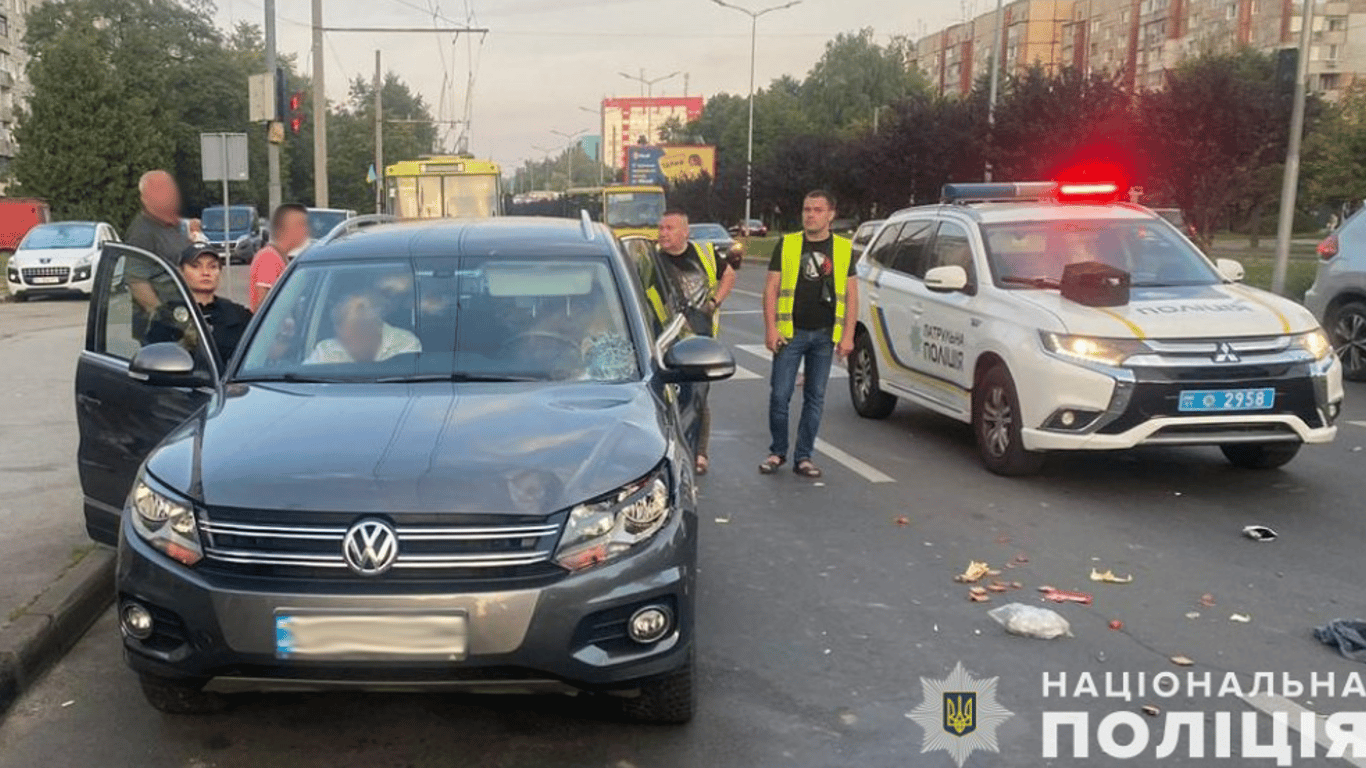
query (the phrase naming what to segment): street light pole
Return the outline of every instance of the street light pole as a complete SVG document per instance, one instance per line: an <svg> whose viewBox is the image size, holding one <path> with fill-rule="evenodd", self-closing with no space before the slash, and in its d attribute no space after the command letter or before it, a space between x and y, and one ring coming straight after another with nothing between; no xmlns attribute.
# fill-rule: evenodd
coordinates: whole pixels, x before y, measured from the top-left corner
<svg viewBox="0 0 1366 768"><path fill-rule="evenodd" d="M1284 295L1288 266L1299 175L1300 149L1305 117L1305 107L1313 11L1313 0L1301 0L1303 5L1301 34L1297 56L1296 80L1294 90L1292 114L1280 204L1277 238L1276 258L1273 270L1272 291L1277 294Z"/></svg>
<svg viewBox="0 0 1366 768"><path fill-rule="evenodd" d="M588 129L583 129L571 134L552 129L551 133L565 138L569 143L567 151L568 157L567 161L568 171L568 176L566 189L573 187L573 159L576 147L575 140L586 133Z"/></svg>
<svg viewBox="0 0 1366 768"><path fill-rule="evenodd" d="M653 87L655 84L679 75L681 71L675 71L667 75L651 79L646 79L644 68L641 68L641 74L638 76L628 74L624 72L619 72L619 75L627 79L641 82L643 91L649 90L647 98L653 99ZM654 137L652 131L652 110L648 105L646 109L647 123L647 129L646 134L650 142L654 143Z"/></svg>
<svg viewBox="0 0 1366 768"><path fill-rule="evenodd" d="M990 76L988 112L988 124L989 132L994 140L995 108L999 84L1000 60L1001 55L1003 19L1003 0L997 0L996 18L995 29L990 57L992 70ZM985 163L984 176L984 181L989 182L993 181L993 172L991 163L989 158Z"/></svg>
<svg viewBox="0 0 1366 768"><path fill-rule="evenodd" d="M758 18L768 13L792 7L798 4L803 0L791 0L786 3L755 11L731 4L722 0L711 0L718 5L741 12L751 17L751 47L748 131L747 142L744 227L748 228L748 223L752 216L752 173L754 118L754 89L757 42L757 24Z"/></svg>
<svg viewBox="0 0 1366 768"><path fill-rule="evenodd" d="M605 117L604 112L601 106L597 110L586 107L580 106L580 110L599 116L599 124L600 132L598 144L598 151L596 159L598 170L598 186L603 186L605 183L604 157L605 145Z"/></svg>

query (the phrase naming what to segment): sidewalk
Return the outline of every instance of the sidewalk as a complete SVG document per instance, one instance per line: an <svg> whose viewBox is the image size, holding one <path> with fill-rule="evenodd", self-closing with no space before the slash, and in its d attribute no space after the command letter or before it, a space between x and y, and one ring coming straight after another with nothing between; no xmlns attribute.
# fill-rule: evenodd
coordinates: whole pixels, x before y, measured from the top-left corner
<svg viewBox="0 0 1366 768"><path fill-rule="evenodd" d="M0 559L0 711L52 661L76 641L112 598L113 551L93 544L85 534L76 459L78 437L74 414L73 386L76 361L83 342L87 302L63 299L20 304L0 302L0 367L6 383L0 394Z"/></svg>

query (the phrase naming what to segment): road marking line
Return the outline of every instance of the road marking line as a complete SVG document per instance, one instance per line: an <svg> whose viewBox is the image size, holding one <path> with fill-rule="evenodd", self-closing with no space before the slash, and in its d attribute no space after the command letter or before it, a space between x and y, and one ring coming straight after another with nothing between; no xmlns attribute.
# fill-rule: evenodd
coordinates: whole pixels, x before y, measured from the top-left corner
<svg viewBox="0 0 1366 768"><path fill-rule="evenodd" d="M1366 421L1353 420L1355 421L1348 421L1347 423L1354 426L1366 428Z"/></svg>
<svg viewBox="0 0 1366 768"><path fill-rule="evenodd" d="M1289 713L1288 723L1289 728L1298 732L1301 715L1306 712L1314 713L1314 740L1327 751L1332 743L1327 737L1321 722L1322 716L1317 714L1293 701L1280 696L1268 696L1264 695L1250 696L1239 696L1252 707L1268 715L1280 711ZM1366 758L1358 757L1350 757L1345 754L1340 759L1357 768L1366 768Z"/></svg>
<svg viewBox="0 0 1366 768"><path fill-rule="evenodd" d="M724 316L729 315L743 315L762 314L762 310L724 310L720 313Z"/></svg>
<svg viewBox="0 0 1366 768"><path fill-rule="evenodd" d="M737 364L734 375L729 379L733 381L756 380L765 378L763 376L744 367Z"/></svg>
<svg viewBox="0 0 1366 768"><path fill-rule="evenodd" d="M817 437L815 445L817 451L829 457L872 483L896 483L895 479L883 473L870 465Z"/></svg>
<svg viewBox="0 0 1366 768"><path fill-rule="evenodd" d="M758 344L736 344L735 347L770 362L772 361L772 355L764 345ZM847 369L840 363L837 360L831 367L830 377L836 379L848 379L848 374ZM804 365L799 366L799 371L804 371Z"/></svg>
<svg viewBox="0 0 1366 768"><path fill-rule="evenodd" d="M738 294L761 299L763 298L763 294L761 293L738 288L733 288L732 293Z"/></svg>

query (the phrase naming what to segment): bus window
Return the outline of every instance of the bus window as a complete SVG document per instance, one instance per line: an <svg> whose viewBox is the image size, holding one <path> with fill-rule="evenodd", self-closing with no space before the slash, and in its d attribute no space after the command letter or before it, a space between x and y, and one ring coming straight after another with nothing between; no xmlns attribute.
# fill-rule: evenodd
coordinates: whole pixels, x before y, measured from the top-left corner
<svg viewBox="0 0 1366 768"><path fill-rule="evenodd" d="M419 207L416 215L420 218L441 218L443 211L442 178L438 176L422 176L417 178L418 186L418 201Z"/></svg>
<svg viewBox="0 0 1366 768"><path fill-rule="evenodd" d="M418 213L417 186L416 179L411 177L389 179L390 189L390 213L401 218L416 218Z"/></svg>
<svg viewBox="0 0 1366 768"><path fill-rule="evenodd" d="M496 215L498 211L498 178L490 175L445 176L445 216L455 218L484 217Z"/></svg>

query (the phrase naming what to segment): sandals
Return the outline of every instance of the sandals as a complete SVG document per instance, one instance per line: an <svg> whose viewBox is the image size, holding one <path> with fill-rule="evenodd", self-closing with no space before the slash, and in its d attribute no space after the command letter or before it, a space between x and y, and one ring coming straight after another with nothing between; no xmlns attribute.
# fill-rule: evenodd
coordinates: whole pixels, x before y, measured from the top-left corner
<svg viewBox="0 0 1366 768"><path fill-rule="evenodd" d="M758 469L761 474L769 475L774 473L782 466L786 463L786 458L770 455L767 459L759 465Z"/></svg>
<svg viewBox="0 0 1366 768"><path fill-rule="evenodd" d="M707 456L703 455L698 455L695 460L695 475L702 476L707 474L709 467L709 460Z"/></svg>
<svg viewBox="0 0 1366 768"><path fill-rule="evenodd" d="M813 462L808 459L803 459L795 464L793 468L793 472L800 476L813 479L822 477L822 472Z"/></svg>

